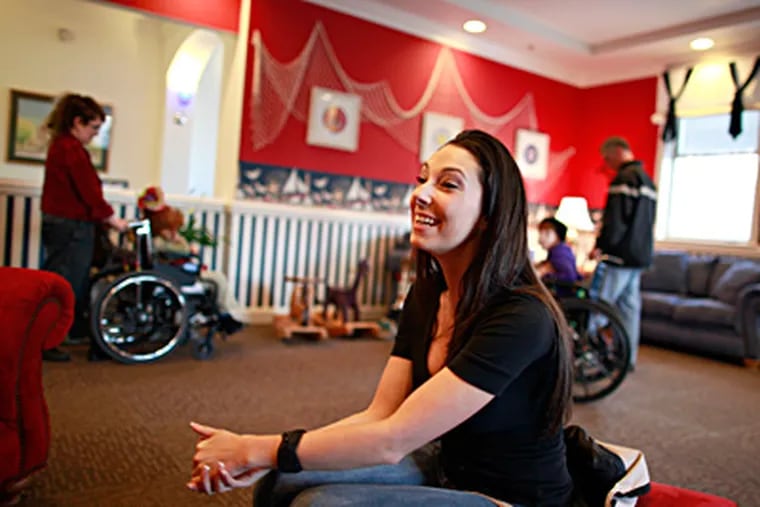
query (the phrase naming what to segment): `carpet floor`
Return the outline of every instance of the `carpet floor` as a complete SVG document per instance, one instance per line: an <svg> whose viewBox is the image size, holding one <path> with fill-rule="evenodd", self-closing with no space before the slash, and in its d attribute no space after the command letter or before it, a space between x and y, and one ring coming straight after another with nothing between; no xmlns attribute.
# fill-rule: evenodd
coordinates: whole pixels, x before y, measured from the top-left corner
<svg viewBox="0 0 760 507"><path fill-rule="evenodd" d="M370 339L284 345L265 327L250 327L217 347L216 356L207 362L194 361L187 347L152 365L126 366L111 362L87 363L84 347L72 347L74 358L70 364L45 363L44 382L51 416L52 440L48 467L36 477L21 506L250 506L250 491L242 490L206 498L186 490L195 438L187 423L193 420L242 432L269 433L302 426L315 427L365 407L370 399L391 346L390 342ZM760 373L737 366L651 347L642 347L638 368L611 397L575 408L573 420L599 439L644 450L653 480L725 496L745 507L760 506Z"/></svg>

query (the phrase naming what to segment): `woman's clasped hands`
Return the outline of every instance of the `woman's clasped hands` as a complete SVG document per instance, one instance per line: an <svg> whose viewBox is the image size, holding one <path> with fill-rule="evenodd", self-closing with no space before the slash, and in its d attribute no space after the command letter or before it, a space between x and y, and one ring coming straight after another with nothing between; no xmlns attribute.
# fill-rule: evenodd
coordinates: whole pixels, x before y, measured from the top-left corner
<svg viewBox="0 0 760 507"><path fill-rule="evenodd" d="M199 438L193 458L193 468L190 481L186 485L188 489L209 495L226 492L236 488L249 487L270 470L254 464L256 456L261 454L262 443L258 437L246 435L240 435L229 431L191 422L190 426L198 434Z"/></svg>

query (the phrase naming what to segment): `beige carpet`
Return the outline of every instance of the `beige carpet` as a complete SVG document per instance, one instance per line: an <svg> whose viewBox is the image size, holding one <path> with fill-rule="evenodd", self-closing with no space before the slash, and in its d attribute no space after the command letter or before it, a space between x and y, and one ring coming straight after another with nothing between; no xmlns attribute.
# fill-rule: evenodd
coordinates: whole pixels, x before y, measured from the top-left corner
<svg viewBox="0 0 760 507"><path fill-rule="evenodd" d="M52 445L48 467L38 478L21 505L36 506L97 506L250 505L250 492L237 491L208 498L185 491L195 439L187 424L190 419L247 432L277 432L291 427L323 425L367 404L390 348L390 342L367 340L284 345L273 338L268 328L252 328L219 345L214 359L203 363L192 359L188 349L178 349L172 356L152 365L136 366L86 362L83 348L75 349L72 364L46 364L44 380L52 421ZM574 419L598 438L644 449L653 479L730 497L744 507L760 506L760 373L702 358L646 347L642 349L638 370L608 399L576 408Z"/></svg>

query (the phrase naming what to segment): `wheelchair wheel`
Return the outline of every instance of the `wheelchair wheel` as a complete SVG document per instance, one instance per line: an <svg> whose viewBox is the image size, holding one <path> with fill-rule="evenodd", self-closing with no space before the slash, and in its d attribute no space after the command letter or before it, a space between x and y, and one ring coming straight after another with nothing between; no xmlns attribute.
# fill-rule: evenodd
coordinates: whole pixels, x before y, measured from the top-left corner
<svg viewBox="0 0 760 507"><path fill-rule="evenodd" d="M574 401L582 403L596 400L604 397L616 390L623 381L627 373L630 356L630 342L616 309L605 302L593 300L573 298L561 298L560 303L572 332L574 358L574 374L573 397Z"/></svg>
<svg viewBox="0 0 760 507"><path fill-rule="evenodd" d="M128 364L153 362L168 354L178 345L185 333L187 326L186 303L185 298L177 287L169 280L154 272L145 271L122 274L100 288L91 308L91 323L93 338L101 349L115 360Z"/></svg>

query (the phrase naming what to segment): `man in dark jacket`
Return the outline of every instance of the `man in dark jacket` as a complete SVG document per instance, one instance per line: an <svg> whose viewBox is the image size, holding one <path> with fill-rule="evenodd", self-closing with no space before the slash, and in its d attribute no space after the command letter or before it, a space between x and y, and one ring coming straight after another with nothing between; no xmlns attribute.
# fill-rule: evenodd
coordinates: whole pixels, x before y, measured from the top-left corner
<svg viewBox="0 0 760 507"><path fill-rule="evenodd" d="M639 331L641 304L639 281L642 270L652 264L654 224L656 209L656 189L650 177L644 172L641 162L635 159L628 142L620 137L611 137L603 143L600 150L607 167L618 172L609 188L602 226L592 257L598 259L603 255L609 257L599 297L619 308L623 323L631 341L631 370L635 364L639 340Z"/></svg>

